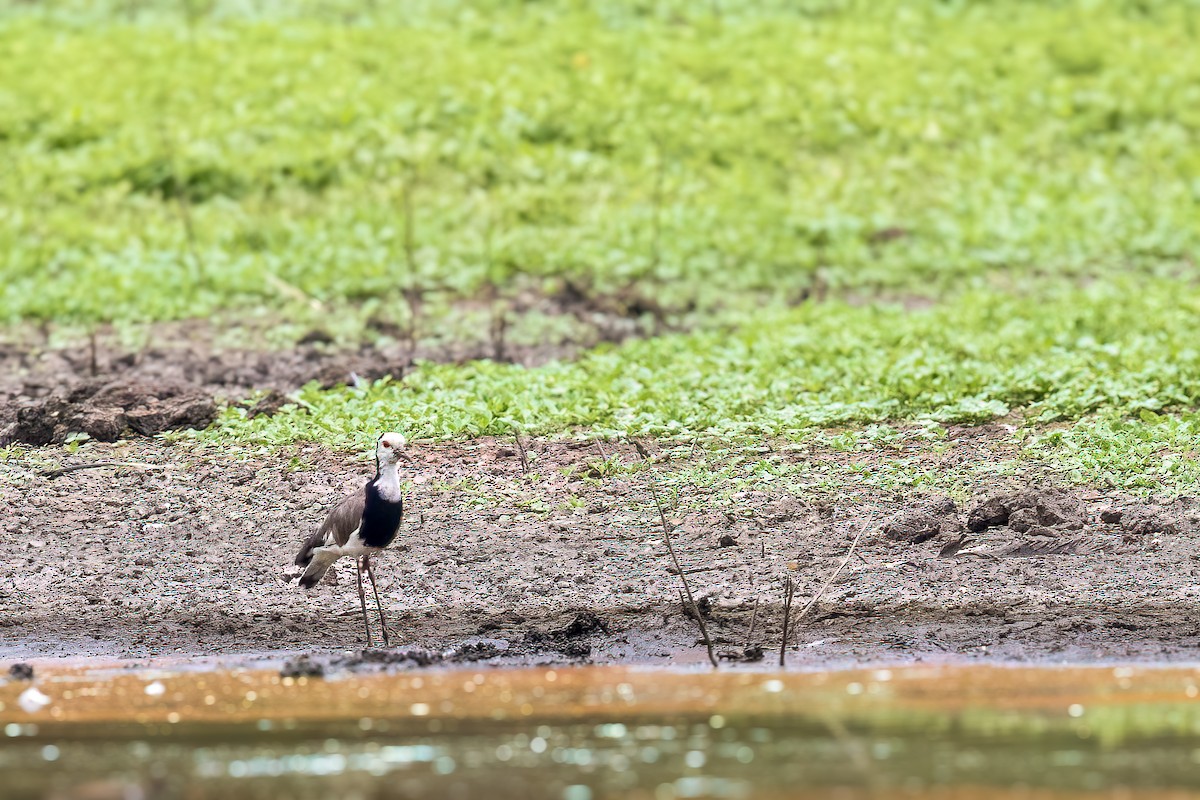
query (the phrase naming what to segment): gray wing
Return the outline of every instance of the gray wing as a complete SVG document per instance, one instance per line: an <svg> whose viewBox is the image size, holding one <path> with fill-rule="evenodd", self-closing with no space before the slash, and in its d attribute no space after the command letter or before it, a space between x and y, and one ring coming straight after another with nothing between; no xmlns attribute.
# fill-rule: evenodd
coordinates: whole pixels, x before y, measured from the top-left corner
<svg viewBox="0 0 1200 800"><path fill-rule="evenodd" d="M320 547L335 544L344 546L352 533L360 526L365 504L365 491L358 491L345 497L330 511L319 529L309 536L296 557L296 565L305 566L311 561L313 551Z"/></svg>

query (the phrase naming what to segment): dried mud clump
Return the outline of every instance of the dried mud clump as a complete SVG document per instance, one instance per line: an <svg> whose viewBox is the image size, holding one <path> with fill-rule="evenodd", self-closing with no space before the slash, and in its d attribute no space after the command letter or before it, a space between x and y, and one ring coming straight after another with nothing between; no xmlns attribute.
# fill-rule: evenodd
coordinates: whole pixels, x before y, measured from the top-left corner
<svg viewBox="0 0 1200 800"><path fill-rule="evenodd" d="M951 498L938 496L927 500L918 507L898 515L884 524L882 532L888 539L911 544L921 543L945 533L953 533L960 528L957 506Z"/></svg>
<svg viewBox="0 0 1200 800"><path fill-rule="evenodd" d="M533 629L526 632L523 644L535 651L554 650L569 658L583 659L591 655L591 646L578 640L596 634L609 634L609 629L606 623L597 615L589 611L584 611L577 614L572 621L563 627L545 632Z"/></svg>
<svg viewBox="0 0 1200 800"><path fill-rule="evenodd" d="M551 632L552 637L563 639L571 639L599 632L605 634L609 633L608 626L599 616L589 611L584 611L577 614L573 620L564 627Z"/></svg>
<svg viewBox="0 0 1200 800"><path fill-rule="evenodd" d="M285 394L277 390L272 389L265 395L247 409L247 416L250 420L260 416L272 416L279 412L284 406L292 402Z"/></svg>
<svg viewBox="0 0 1200 800"><path fill-rule="evenodd" d="M317 678L324 677L325 671L323 665L312 660L307 654L288 660L280 670L280 677L287 678L313 677Z"/></svg>
<svg viewBox="0 0 1200 800"><path fill-rule="evenodd" d="M372 667L416 667L423 668L443 663L445 659L444 653L418 648L411 648L400 650L392 650L373 648L365 648L360 651L348 656L334 659L329 663L332 668L356 671Z"/></svg>
<svg viewBox="0 0 1200 800"><path fill-rule="evenodd" d="M40 446L63 443L72 433L85 433L94 440L109 442L130 434L150 436L169 430L206 427L216 418L216 404L207 393L171 385L113 383L106 385L82 385L64 395L53 395L18 409L15 422L0 437L0 442L19 443Z"/></svg>
<svg viewBox="0 0 1200 800"><path fill-rule="evenodd" d="M1124 508L1111 508L1103 510L1100 515L1101 521L1108 524L1117 526L1126 536L1137 537L1159 534L1178 534L1180 529L1177 521L1169 517L1163 510L1151 505L1135 505Z"/></svg>
<svg viewBox="0 0 1200 800"><path fill-rule="evenodd" d="M1079 499L1069 492L1055 489L1030 489L986 498L968 510L967 527L974 532L980 532L993 527L1007 526L1020 533L1040 533L1049 529L1070 530L1082 530L1087 516Z"/></svg>
<svg viewBox="0 0 1200 800"><path fill-rule="evenodd" d="M31 681L34 677L34 670L32 666L26 663L14 663L9 670L9 674L12 679L20 681Z"/></svg>

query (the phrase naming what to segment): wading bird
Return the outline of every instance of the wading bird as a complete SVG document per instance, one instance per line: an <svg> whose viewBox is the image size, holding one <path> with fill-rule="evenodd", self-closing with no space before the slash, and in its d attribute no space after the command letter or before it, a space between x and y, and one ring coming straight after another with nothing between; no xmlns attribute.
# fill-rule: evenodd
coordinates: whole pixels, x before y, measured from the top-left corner
<svg viewBox="0 0 1200 800"><path fill-rule="evenodd" d="M387 628L370 561L371 556L379 553L394 541L401 524L403 509L402 495L397 468L399 459L410 460L405 452L406 440L400 433L389 432L381 435L376 443L376 475L363 489L347 496L332 509L318 530L307 539L296 558L296 564L306 568L299 581L301 588L311 588L323 577L336 560L344 556L354 557L357 562L358 593L369 647L373 645L362 578L363 572L367 573L373 590L381 625L384 646L389 644Z"/></svg>

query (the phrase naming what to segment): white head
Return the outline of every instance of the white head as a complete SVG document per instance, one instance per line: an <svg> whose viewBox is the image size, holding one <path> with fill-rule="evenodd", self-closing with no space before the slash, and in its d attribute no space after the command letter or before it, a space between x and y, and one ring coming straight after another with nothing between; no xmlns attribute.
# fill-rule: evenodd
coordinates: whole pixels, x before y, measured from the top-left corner
<svg viewBox="0 0 1200 800"><path fill-rule="evenodd" d="M388 432L381 435L377 441L376 452L377 468L381 469L385 466L395 465L400 459L410 460L405 450L406 446L406 440L404 436L395 432Z"/></svg>

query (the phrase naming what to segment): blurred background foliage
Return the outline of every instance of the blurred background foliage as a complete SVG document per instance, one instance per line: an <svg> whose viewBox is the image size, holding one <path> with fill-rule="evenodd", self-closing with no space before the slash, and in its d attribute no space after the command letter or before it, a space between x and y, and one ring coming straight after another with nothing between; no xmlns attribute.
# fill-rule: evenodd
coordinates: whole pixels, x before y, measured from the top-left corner
<svg viewBox="0 0 1200 800"><path fill-rule="evenodd" d="M6 2L0 6L0 315L10 320L170 319L241 306L287 303L280 284L324 301L353 302L416 288L460 297L487 290L637 292L682 309L792 302L816 290L942 294L1058 276L1073 280L1125 271L1171 276L1190 269L1200 230L1200 6L1194 2L642 2L297 2Z"/></svg>

